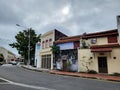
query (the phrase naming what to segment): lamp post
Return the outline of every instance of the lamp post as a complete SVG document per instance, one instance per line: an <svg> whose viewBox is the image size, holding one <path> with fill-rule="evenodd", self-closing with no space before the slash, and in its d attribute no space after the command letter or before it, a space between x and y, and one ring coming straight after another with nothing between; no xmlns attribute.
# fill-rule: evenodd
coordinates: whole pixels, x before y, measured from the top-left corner
<svg viewBox="0 0 120 90"><path fill-rule="evenodd" d="M18 24L16 24L16 26L24 28L28 30L28 40L29 38L28 45L28 60L27 65L30 65L30 28L25 28L25 27Z"/></svg>

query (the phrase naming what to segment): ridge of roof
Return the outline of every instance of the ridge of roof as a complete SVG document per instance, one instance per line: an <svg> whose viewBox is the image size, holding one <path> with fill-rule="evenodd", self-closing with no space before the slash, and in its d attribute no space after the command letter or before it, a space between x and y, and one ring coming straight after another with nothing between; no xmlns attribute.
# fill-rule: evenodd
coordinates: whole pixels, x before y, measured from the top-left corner
<svg viewBox="0 0 120 90"><path fill-rule="evenodd" d="M86 38L87 38L100 37L113 35L118 35L118 30L117 29L114 29L110 30L99 32L86 34L81 37Z"/></svg>
<svg viewBox="0 0 120 90"><path fill-rule="evenodd" d="M69 42L76 41L80 40L81 37L84 39L92 38L101 37L113 35L118 35L118 30L117 29L114 29L110 30L103 31L99 32L91 33L86 34L88 33L83 33L82 35L78 35L65 37L62 37L56 41L54 42L57 43L64 43Z"/></svg>
<svg viewBox="0 0 120 90"><path fill-rule="evenodd" d="M114 32L117 32L118 29L113 29L111 30L99 31L100 32L88 33L84 35L88 35L101 34Z"/></svg>

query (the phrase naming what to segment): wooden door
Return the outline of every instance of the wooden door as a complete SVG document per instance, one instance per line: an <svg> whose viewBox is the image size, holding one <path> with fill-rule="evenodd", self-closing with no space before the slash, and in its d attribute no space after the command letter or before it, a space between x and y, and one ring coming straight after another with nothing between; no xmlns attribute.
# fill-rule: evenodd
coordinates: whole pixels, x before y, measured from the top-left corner
<svg viewBox="0 0 120 90"><path fill-rule="evenodd" d="M98 63L99 73L108 73L107 60L107 58L105 57L98 57Z"/></svg>

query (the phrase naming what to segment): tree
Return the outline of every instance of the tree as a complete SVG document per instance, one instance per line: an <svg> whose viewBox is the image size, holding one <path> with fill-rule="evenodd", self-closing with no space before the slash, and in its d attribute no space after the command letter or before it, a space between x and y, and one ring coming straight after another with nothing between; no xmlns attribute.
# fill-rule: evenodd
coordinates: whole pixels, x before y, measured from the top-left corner
<svg viewBox="0 0 120 90"><path fill-rule="evenodd" d="M88 48L87 44L86 44L85 40L82 40L82 48Z"/></svg>
<svg viewBox="0 0 120 90"><path fill-rule="evenodd" d="M2 53L0 53L0 64L1 66L4 62L4 57Z"/></svg>
<svg viewBox="0 0 120 90"><path fill-rule="evenodd" d="M4 59L4 57L2 53L0 53L0 61L3 61Z"/></svg>
<svg viewBox="0 0 120 90"><path fill-rule="evenodd" d="M51 46L51 50L53 54L58 54L60 50L60 47L56 45L52 45L54 46Z"/></svg>
<svg viewBox="0 0 120 90"><path fill-rule="evenodd" d="M4 57L2 53L0 53L0 58L4 58Z"/></svg>
<svg viewBox="0 0 120 90"><path fill-rule="evenodd" d="M52 45L54 46L51 46L51 50L53 54L53 63L55 64L56 63L55 59L58 58L60 51L60 47L56 45ZM56 56L57 56L57 57L56 58Z"/></svg>
<svg viewBox="0 0 120 90"><path fill-rule="evenodd" d="M31 28L27 29L29 30L25 30L21 31L15 36L16 42L15 42L11 44L9 44L12 48L16 48L17 49L19 54L24 58L24 64L27 64L28 60L28 55L29 41L29 33L30 35L30 60L31 64L30 62L31 65L33 63L31 61L34 60L35 54L35 47L36 43L40 40L39 36L37 36L37 35L33 29Z"/></svg>

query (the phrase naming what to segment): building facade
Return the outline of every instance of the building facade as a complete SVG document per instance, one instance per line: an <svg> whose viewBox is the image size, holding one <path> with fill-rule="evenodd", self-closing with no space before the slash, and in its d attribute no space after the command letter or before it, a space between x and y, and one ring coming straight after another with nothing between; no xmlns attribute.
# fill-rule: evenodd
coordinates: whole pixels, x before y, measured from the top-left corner
<svg viewBox="0 0 120 90"><path fill-rule="evenodd" d="M106 74L120 73L120 54L119 56L120 49L120 45L118 43L118 31L116 28L115 30L111 30L100 32L88 34L82 35L81 39L80 40L80 48L78 50L78 72L85 72L89 70L93 70L99 73L108 73Z"/></svg>
<svg viewBox="0 0 120 90"><path fill-rule="evenodd" d="M35 53L35 57L34 66L37 66L35 67L40 68L41 64L41 59L39 54L40 54L41 47L41 43L39 42L37 43L36 44Z"/></svg>
<svg viewBox="0 0 120 90"><path fill-rule="evenodd" d="M80 45L80 36L72 36L70 37L65 37L58 39L60 40L55 41L55 44L60 47L60 52L59 56L60 56L57 61L56 63L57 65L57 69L63 70L64 71L68 71L69 68L69 71L77 71L78 67L78 51L77 50Z"/></svg>
<svg viewBox="0 0 120 90"><path fill-rule="evenodd" d="M3 54L5 62L5 63L9 63L9 62L17 59L15 54L8 50L3 47L0 47L0 53Z"/></svg>
<svg viewBox="0 0 120 90"><path fill-rule="evenodd" d="M51 50L51 47L49 46L53 46L54 42L55 41L62 37L66 37L66 35L55 29L55 30L50 31L46 33L41 36L41 48L40 53L41 63L40 67L41 66L40 68L51 69L53 69L54 62L53 59L53 54Z"/></svg>

